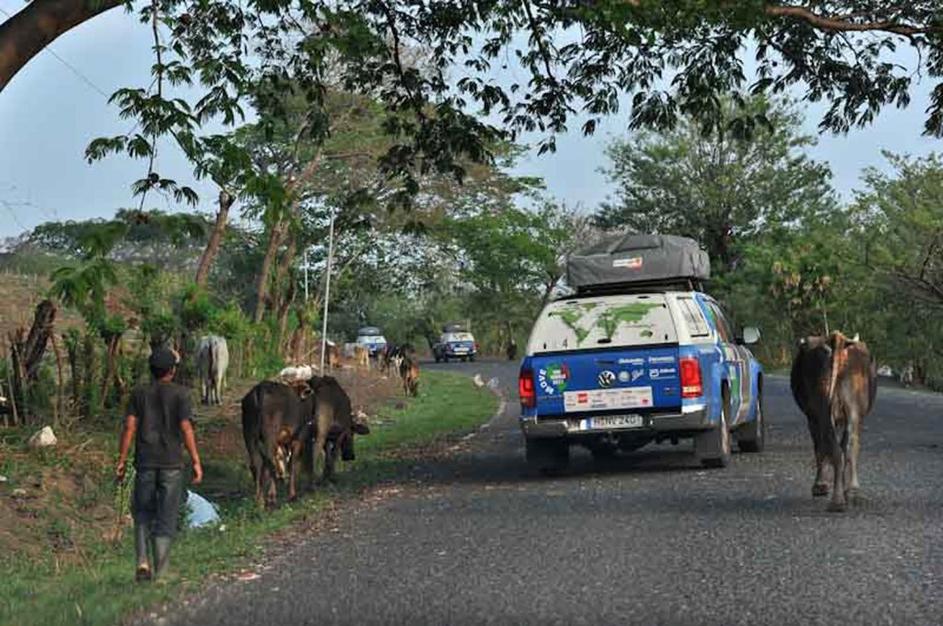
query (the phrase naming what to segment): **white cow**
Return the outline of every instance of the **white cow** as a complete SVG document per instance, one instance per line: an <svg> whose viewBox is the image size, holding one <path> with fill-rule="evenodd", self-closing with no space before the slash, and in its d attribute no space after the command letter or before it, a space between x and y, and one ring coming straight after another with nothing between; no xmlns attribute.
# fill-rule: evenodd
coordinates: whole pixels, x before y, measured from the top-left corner
<svg viewBox="0 0 943 626"><path fill-rule="evenodd" d="M222 404L221 396L225 383L229 360L228 346L224 337L213 335L207 335L200 339L197 355L197 368L200 379L202 400L203 404Z"/></svg>

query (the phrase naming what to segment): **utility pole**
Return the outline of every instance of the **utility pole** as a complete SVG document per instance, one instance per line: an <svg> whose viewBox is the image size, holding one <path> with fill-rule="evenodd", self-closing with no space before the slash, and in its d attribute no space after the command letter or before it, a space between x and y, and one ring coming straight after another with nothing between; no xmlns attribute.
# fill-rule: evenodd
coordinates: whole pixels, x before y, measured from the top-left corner
<svg viewBox="0 0 943 626"><path fill-rule="evenodd" d="M324 375L327 340L328 317L330 294L330 285L332 268L334 240L334 215L332 210L329 228L329 244L325 290L323 317L320 368L321 375Z"/></svg>

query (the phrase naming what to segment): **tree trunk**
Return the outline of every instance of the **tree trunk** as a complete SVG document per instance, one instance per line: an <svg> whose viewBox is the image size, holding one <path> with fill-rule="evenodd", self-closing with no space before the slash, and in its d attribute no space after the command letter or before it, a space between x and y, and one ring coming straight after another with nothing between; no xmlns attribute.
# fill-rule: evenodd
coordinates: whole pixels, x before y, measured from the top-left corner
<svg viewBox="0 0 943 626"><path fill-rule="evenodd" d="M71 379L72 407L73 412L77 413L81 404L81 391L78 356L79 349L78 340L78 336L63 335L67 353L67 359L69 364Z"/></svg>
<svg viewBox="0 0 943 626"><path fill-rule="evenodd" d="M297 239L292 237L289 242L288 247L279 262L274 281L275 292L271 296L277 312L279 327L279 343L283 340L287 323L288 314L296 294L295 286L290 273L291 265L297 253Z"/></svg>
<svg viewBox="0 0 943 626"><path fill-rule="evenodd" d="M122 0L34 0L0 25L0 92L6 87L17 72L30 60L60 35L78 25L106 11L123 4Z"/></svg>
<svg viewBox="0 0 943 626"><path fill-rule="evenodd" d="M37 380L43 357L52 332L56 314L56 306L49 300L44 300L36 307L33 323L28 333L23 326L9 333L9 337L12 366L11 379L13 400L17 402L24 420L30 416L27 390L30 383Z"/></svg>
<svg viewBox="0 0 943 626"><path fill-rule="evenodd" d="M272 226L266 251L259 274L257 278L257 292L256 305L254 315L254 321L257 323L261 321L264 315L268 292L269 280L272 266L275 260L278 248L281 242L284 222L279 218Z"/></svg>
<svg viewBox="0 0 943 626"><path fill-rule="evenodd" d="M229 211L236 198L226 190L221 188L219 195L219 206L214 227L200 260L195 279L197 285L204 286L216 257L227 225Z"/></svg>
<svg viewBox="0 0 943 626"><path fill-rule="evenodd" d="M296 290L293 284L289 284L285 289L277 310L278 328L278 335L277 342L279 346L282 346L287 328L288 317L295 295Z"/></svg>

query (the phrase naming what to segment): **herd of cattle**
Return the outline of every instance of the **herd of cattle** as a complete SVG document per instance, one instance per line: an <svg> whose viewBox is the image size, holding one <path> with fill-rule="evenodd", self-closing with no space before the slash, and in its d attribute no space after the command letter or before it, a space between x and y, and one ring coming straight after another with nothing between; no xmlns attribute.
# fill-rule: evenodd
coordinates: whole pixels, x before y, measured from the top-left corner
<svg viewBox="0 0 943 626"><path fill-rule="evenodd" d="M370 434L368 426L354 419L350 398L335 377L317 374L317 368L304 365L284 368L276 381L268 380L256 384L241 400L243 434L255 488L255 496L259 505L275 505L277 495L276 480L288 480L288 499L294 500L298 493L298 477L302 471L307 473L311 483L332 480L338 453L344 461L354 460L354 436ZM203 404L221 404L229 361L228 347L225 338L208 334L200 339L196 356L196 366ZM404 395L418 396L420 370L417 357L410 345L397 346L390 344L375 356L376 366L387 375L397 373L401 378ZM370 369L370 356L363 346L353 346L352 356L355 367ZM326 370L341 368L340 352L331 344L325 356Z"/></svg>

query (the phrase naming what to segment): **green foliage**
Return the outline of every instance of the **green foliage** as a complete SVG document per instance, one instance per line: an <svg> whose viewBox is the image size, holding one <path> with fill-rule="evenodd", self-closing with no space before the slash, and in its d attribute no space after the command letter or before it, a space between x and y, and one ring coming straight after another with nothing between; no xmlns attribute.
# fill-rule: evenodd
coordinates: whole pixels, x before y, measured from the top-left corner
<svg viewBox="0 0 943 626"><path fill-rule="evenodd" d="M596 220L602 227L677 234L691 237L701 242L710 255L715 275L734 268L740 260L743 245L772 229L788 229L809 218L833 211L836 206L835 195L830 186L831 173L827 165L810 160L804 152L816 143L813 138L801 134L801 117L793 106L782 102L770 103L758 96L741 103L768 120L770 126L759 129L746 138L724 131L703 131L695 117L686 117L676 129L662 134L643 133L630 139L616 141L607 149L612 164L606 171L617 188L616 197L599 212ZM732 121L737 109L728 99L722 113Z"/></svg>

